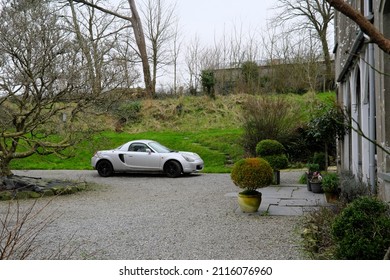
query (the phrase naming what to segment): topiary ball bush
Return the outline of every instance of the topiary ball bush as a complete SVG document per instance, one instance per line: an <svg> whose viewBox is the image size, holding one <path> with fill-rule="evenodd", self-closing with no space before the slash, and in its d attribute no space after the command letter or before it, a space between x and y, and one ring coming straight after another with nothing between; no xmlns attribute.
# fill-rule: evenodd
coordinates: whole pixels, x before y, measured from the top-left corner
<svg viewBox="0 0 390 280"><path fill-rule="evenodd" d="M356 260L379 260L384 258L386 251L390 245L390 222L389 205L370 196L364 196L355 200L351 203L337 216L332 224L332 235L334 239L336 247L336 253L335 255L337 259Z"/></svg>
<svg viewBox="0 0 390 280"><path fill-rule="evenodd" d="M286 151L283 145L279 142L275 140L267 139L259 142L256 146L256 154L261 157L272 155L274 155L285 154Z"/></svg>
<svg viewBox="0 0 390 280"><path fill-rule="evenodd" d="M231 172L231 178L235 185L241 188L249 190L254 190L265 187L269 185L273 182L273 172L272 168L269 163L265 160L261 158L248 158L239 160L235 163Z"/></svg>
<svg viewBox="0 0 390 280"><path fill-rule="evenodd" d="M287 168L289 163L288 162L287 156L283 154L279 154L277 155L273 155L263 156L262 158L269 162L269 163L274 170L279 170Z"/></svg>

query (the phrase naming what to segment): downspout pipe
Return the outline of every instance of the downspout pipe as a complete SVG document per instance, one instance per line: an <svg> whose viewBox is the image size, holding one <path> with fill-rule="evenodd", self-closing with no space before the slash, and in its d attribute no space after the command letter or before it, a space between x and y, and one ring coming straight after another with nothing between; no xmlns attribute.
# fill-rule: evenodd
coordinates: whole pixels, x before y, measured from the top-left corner
<svg viewBox="0 0 390 280"><path fill-rule="evenodd" d="M374 71L375 64L374 51L374 47L373 43L369 43L368 46L369 74L369 111L369 139L376 140L376 123L375 112L376 108L375 91L375 69ZM369 182L372 193L375 193L376 189L376 158L375 160L376 149L375 145L371 140L369 146ZM373 11L372 0L365 0L365 17L373 17Z"/></svg>
<svg viewBox="0 0 390 280"><path fill-rule="evenodd" d="M369 138L376 141L376 124L375 111L376 107L375 94L375 77L374 62L375 64L374 57L374 47L372 43L368 44L369 58L369 62L370 66L369 71ZM370 142L369 145L369 178L371 190L372 193L375 193L376 187L376 161L375 156L376 152L376 148L374 143Z"/></svg>

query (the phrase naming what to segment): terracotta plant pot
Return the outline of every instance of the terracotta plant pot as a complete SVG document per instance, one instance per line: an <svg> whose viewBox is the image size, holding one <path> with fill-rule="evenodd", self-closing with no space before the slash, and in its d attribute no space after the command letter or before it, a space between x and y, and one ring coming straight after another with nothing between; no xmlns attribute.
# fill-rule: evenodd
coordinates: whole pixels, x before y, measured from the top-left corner
<svg viewBox="0 0 390 280"><path fill-rule="evenodd" d="M339 197L340 196L336 193L333 193L325 192L326 201L329 203L336 203L338 201Z"/></svg>
<svg viewBox="0 0 390 280"><path fill-rule="evenodd" d="M251 194L246 194L242 192L238 194L238 203L239 205L241 210L246 213L252 213L257 212L261 203L262 197L262 193L259 192Z"/></svg>

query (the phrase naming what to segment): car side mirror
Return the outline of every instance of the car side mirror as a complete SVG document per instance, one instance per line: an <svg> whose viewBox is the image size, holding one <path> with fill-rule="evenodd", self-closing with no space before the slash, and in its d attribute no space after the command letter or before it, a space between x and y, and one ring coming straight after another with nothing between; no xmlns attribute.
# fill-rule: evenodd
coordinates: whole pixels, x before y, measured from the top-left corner
<svg viewBox="0 0 390 280"><path fill-rule="evenodd" d="M147 148L145 151L150 155L152 152L150 151L152 150Z"/></svg>

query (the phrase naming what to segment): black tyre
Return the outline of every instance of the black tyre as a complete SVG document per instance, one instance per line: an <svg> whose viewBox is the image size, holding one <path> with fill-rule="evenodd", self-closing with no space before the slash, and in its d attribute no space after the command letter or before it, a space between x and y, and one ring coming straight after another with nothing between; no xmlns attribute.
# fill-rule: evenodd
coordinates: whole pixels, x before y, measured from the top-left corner
<svg viewBox="0 0 390 280"><path fill-rule="evenodd" d="M164 171L167 176L171 178L175 178L180 176L182 172L182 167L180 163L175 161L170 161L166 163L164 167Z"/></svg>
<svg viewBox="0 0 390 280"><path fill-rule="evenodd" d="M108 177L112 175L113 175L114 171L112 164L107 160L103 160L99 161L96 168L98 172L99 175L103 177Z"/></svg>

